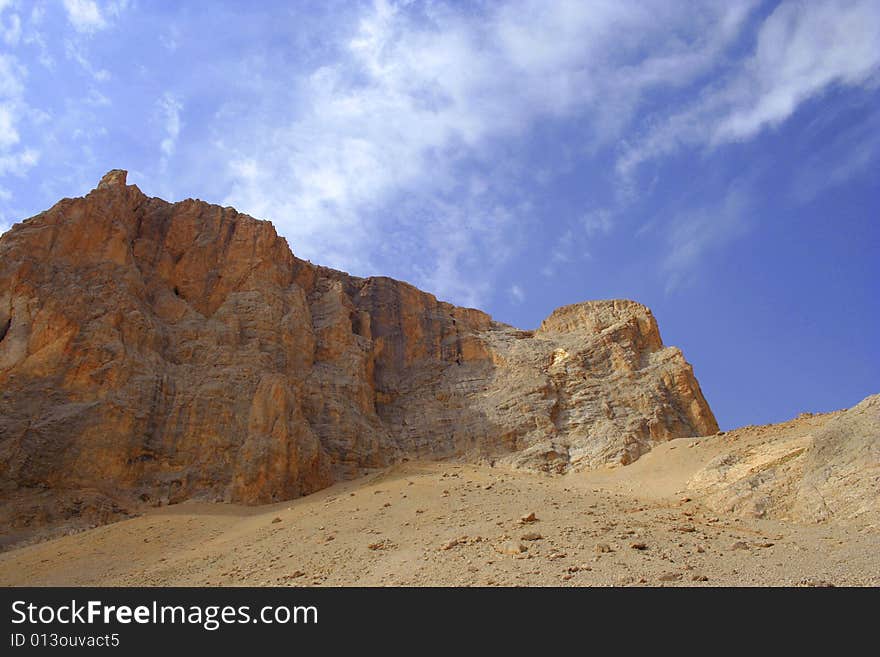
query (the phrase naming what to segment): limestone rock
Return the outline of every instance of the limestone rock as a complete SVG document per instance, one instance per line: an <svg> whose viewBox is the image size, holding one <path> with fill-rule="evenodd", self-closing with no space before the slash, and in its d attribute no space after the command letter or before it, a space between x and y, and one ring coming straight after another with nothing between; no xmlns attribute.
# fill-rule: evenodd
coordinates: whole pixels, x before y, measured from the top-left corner
<svg viewBox="0 0 880 657"><path fill-rule="evenodd" d="M880 395L872 395L850 409L833 413L803 415L786 423L756 427L747 427L730 432L731 447L693 475L688 483L689 489L703 496L703 503L717 511L752 517L773 517L805 522L859 518L863 523L880 522Z"/></svg>
<svg viewBox="0 0 880 657"><path fill-rule="evenodd" d="M126 171L113 170L84 198L64 199L50 209L15 226L0 238L0 499L18 501L3 512L4 525L16 531L75 517L60 510L79 499L78 514L104 523L111 511L197 499L259 503L295 497L402 458L461 458L557 472L633 461L661 440L716 433L718 426L681 351L663 345L651 311L632 301L596 301L559 308L534 332L513 329L477 310L456 307L402 282L382 277L361 279L297 259L270 223L191 198L174 204L148 197L126 181Z"/></svg>
<svg viewBox="0 0 880 657"><path fill-rule="evenodd" d="M494 547L496 551L501 554L515 556L525 552L528 550L527 546L517 541L505 541L505 542Z"/></svg>

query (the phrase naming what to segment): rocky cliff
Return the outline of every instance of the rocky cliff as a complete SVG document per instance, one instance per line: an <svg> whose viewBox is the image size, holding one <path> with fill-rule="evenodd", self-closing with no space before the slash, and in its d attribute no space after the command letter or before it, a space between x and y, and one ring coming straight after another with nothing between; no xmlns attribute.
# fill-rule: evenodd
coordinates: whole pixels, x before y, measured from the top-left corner
<svg viewBox="0 0 880 657"><path fill-rule="evenodd" d="M535 331L522 331L496 322L478 310L455 307L405 283L384 277L360 279L298 259L270 224L226 208L191 199L174 204L146 196L115 169L86 197L59 201L54 207L15 226L0 239L0 495L6 502L0 520L8 526L47 524L73 517L98 523L140 504L172 503L191 498L259 503L301 496L361 471L405 458L455 457L558 472L633 461L659 440L717 432L717 424L681 351L663 345L651 311L632 301L596 301L559 308Z"/></svg>

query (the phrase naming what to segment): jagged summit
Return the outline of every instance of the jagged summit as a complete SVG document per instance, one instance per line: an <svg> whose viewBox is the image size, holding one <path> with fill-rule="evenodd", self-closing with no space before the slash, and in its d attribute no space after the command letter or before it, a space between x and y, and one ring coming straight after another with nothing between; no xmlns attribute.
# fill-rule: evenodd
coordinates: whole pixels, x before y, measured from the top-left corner
<svg viewBox="0 0 880 657"><path fill-rule="evenodd" d="M402 282L382 277L360 279L296 258L271 224L203 201L164 202L127 185L125 170L112 170L85 198L67 199L5 233L0 246L0 456L0 496L16 500L12 523L50 523L72 515L100 521L124 509L196 498L254 503L294 497L401 458L455 458L557 472L630 462L668 438L714 433L718 426L681 351L663 346L651 311L632 301L604 301L568 306L553 313L534 334L498 324L482 311L453 306Z"/></svg>
<svg viewBox="0 0 880 657"><path fill-rule="evenodd" d="M118 169L112 169L102 177L96 189L125 187L128 173L126 170Z"/></svg>

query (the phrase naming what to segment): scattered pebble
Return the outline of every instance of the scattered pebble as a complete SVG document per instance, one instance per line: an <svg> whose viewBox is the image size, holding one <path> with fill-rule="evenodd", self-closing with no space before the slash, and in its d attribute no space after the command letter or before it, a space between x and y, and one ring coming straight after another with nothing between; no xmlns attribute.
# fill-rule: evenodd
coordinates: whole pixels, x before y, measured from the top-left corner
<svg viewBox="0 0 880 657"><path fill-rule="evenodd" d="M438 549L442 551L446 551L451 549L463 543L461 538L455 538L441 545Z"/></svg>
<svg viewBox="0 0 880 657"><path fill-rule="evenodd" d="M526 552L528 548L524 544L513 541L507 541L495 547L495 550L501 554L516 555Z"/></svg>

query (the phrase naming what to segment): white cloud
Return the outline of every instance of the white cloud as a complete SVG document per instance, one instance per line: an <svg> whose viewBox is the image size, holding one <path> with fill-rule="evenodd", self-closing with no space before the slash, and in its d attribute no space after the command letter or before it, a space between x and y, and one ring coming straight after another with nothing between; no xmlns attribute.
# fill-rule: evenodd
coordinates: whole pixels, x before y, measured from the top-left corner
<svg viewBox="0 0 880 657"><path fill-rule="evenodd" d="M642 163L661 159L687 146L710 151L732 142L749 140L787 120L802 104L837 86L875 88L880 72L880 5L871 0L798 2L791 0L783 2L759 25L753 50L733 67L727 67L713 83L701 87L690 102L678 111L651 117L647 130L641 135L624 142L615 166L624 206L641 186L636 176ZM682 213L667 227L669 254L663 265L667 275L667 291L684 284L709 255L748 231L746 216L748 195L743 183L730 192L718 206ZM814 156L798 163L799 170L794 173L793 197L806 202L821 190L863 171L877 157L878 141L869 130L858 137L852 129L829 145L819 149L826 157Z"/></svg>
<svg viewBox="0 0 880 657"><path fill-rule="evenodd" d="M0 155L0 176L11 174L21 176L38 163L40 158L40 154L37 150L30 148L25 149L14 153Z"/></svg>
<svg viewBox="0 0 880 657"><path fill-rule="evenodd" d="M107 26L107 22L95 0L63 0L63 4L66 11L68 19L72 26L79 32L88 33L103 29Z"/></svg>
<svg viewBox="0 0 880 657"><path fill-rule="evenodd" d="M9 46L15 47L20 41L22 33L21 19L19 15L15 13L11 13L7 20L3 20L2 26L0 30L4 42ZM0 8L0 13L2 13L2 8Z"/></svg>
<svg viewBox="0 0 880 657"><path fill-rule="evenodd" d="M785 2L772 13L761 27L755 53L745 66L745 74L734 82L736 93L734 104L713 131L714 142L747 139L766 127L776 125L788 118L802 102L820 93L832 84L861 85L880 71L880 5L874 0L864 0L856 2L819 2L814 0L806 3Z"/></svg>
<svg viewBox="0 0 880 657"><path fill-rule="evenodd" d="M421 243L420 250L423 254L419 261L408 259L408 254L400 248L393 255L401 260L400 277L408 278L407 269L413 272L419 285L442 298L470 307L484 307L488 298L492 295L496 270L509 260L521 245L523 228L527 218L520 209L506 207L503 203L463 197L441 202L421 198L420 203L426 208L434 208L436 212L427 225L419 226L417 221L402 221L400 232L407 231L412 237L408 241Z"/></svg>
<svg viewBox="0 0 880 657"><path fill-rule="evenodd" d="M159 43L167 50L173 53L179 48L181 36L181 30L177 25L173 24L167 26L163 32L158 35Z"/></svg>
<svg viewBox="0 0 880 657"><path fill-rule="evenodd" d="M94 0L63 0L63 5L69 22L73 27L76 33L63 40L66 58L76 62L97 82L106 82L112 76L107 69L93 64L87 52L88 42L95 33L111 26L129 6L128 0L108 0L101 6ZM42 36L36 35L29 38L41 47L40 61L48 68L54 67L54 61L49 54ZM42 14L34 10L31 17L31 22L37 25L42 19Z"/></svg>
<svg viewBox="0 0 880 657"><path fill-rule="evenodd" d="M83 70L97 82L104 82L110 79L110 72L103 68L96 67L86 55L83 44L80 41L72 39L66 39L64 45L67 58L74 61L81 66Z"/></svg>
<svg viewBox="0 0 880 657"><path fill-rule="evenodd" d="M389 254L385 235L396 228L388 213L404 199L423 204L413 212L433 222L412 227L420 237L419 260L403 249L398 254L420 278L414 282L439 292L462 289L460 281L480 279L488 292L502 253L487 251L487 225L503 223L509 239L518 239L509 194L518 186L515 172L502 182L493 149L501 139L517 138L547 118L582 116L595 142L614 140L650 89L686 84L709 70L726 45L737 35L753 2L674 8L667 3L559 2L548 12L546 3L530 0L482 7L466 13L440 2L416 7L379 0L364 15L355 33L344 45L344 58L290 81L297 94L294 112L265 106L253 113L262 119L244 130L245 118L222 136L229 192L225 202L275 222L298 254L360 273L372 273L374 257ZM494 182L488 189L462 183L473 168L484 169ZM437 208L454 208L446 218L436 215ZM474 300L474 293L450 292ZM473 260L473 271L460 270ZM462 237L453 241L450 230ZM243 170L240 163L255 162Z"/></svg>
<svg viewBox="0 0 880 657"><path fill-rule="evenodd" d="M107 0L105 7L105 13L109 16L115 18L120 16L129 8L132 3L128 0Z"/></svg>
<svg viewBox="0 0 880 657"><path fill-rule="evenodd" d="M512 301L517 304L521 304L525 300L526 296L522 288L519 285L515 284L510 287L509 291L509 295Z"/></svg>
<svg viewBox="0 0 880 657"><path fill-rule="evenodd" d="M112 91L106 87L99 91L80 75L80 69L100 83L109 79L109 72L90 62L89 44L95 33L110 26L128 5L126 1L29 2L20 0L0 1L0 39L10 48L0 54L0 183L4 192L0 197L0 223L7 224L39 208L33 206L60 197L59 191L70 189L71 181L76 186L85 170L92 170L87 179L92 182L94 166L106 154L97 152L95 138L106 135L109 122L101 115L112 99ZM37 165L43 165L39 182L27 177ZM14 177L27 179L14 184L10 182ZM60 74L67 78L56 83L55 77ZM51 94L43 93L50 88L54 90Z"/></svg>
<svg viewBox="0 0 880 657"><path fill-rule="evenodd" d="M816 139L818 143L810 144L809 155L800 160L791 180L791 194L794 200L802 203L811 201L820 194L857 176L880 166L880 113L873 113L861 121L841 121L842 127L832 130L824 129Z"/></svg>
<svg viewBox="0 0 880 657"><path fill-rule="evenodd" d="M778 125L792 115L802 103L824 92L832 86L876 85L880 71L880 6L875 0L797 2L790 0L780 4L765 20L759 29L754 50L745 62L698 95L696 101L681 111L653 121L649 129L642 137L625 144L616 167L626 184L642 162L669 154L686 145L711 147L752 138L765 129Z"/></svg>
<svg viewBox="0 0 880 657"><path fill-rule="evenodd" d="M542 275L549 277L556 275L559 269L565 266L573 260L573 252L575 245L575 237L572 230L568 229L557 238L553 247L550 251L550 256L547 263L541 270ZM583 254L588 256L590 254Z"/></svg>
<svg viewBox="0 0 880 657"><path fill-rule="evenodd" d="M164 132L164 136L160 144L160 149L162 153L161 167L164 168L167 164L169 158L174 154L182 126L181 119L181 113L183 109L183 103L173 94L167 91L157 103L158 108L161 115Z"/></svg>
<svg viewBox="0 0 880 657"><path fill-rule="evenodd" d="M49 45L43 31L43 20L45 16L45 7L40 4L34 4L27 18L27 25L22 34L21 39L24 44L37 47L38 52L37 59L46 69L53 70L55 63L49 51Z"/></svg>
<svg viewBox="0 0 880 657"><path fill-rule="evenodd" d="M660 0L639 3L519 0L504 3L400 2L378 0L370 6L356 5L361 17L347 34L348 16L320 35L323 43L306 57L285 59L265 43L193 68L219 90L219 112L182 132L183 99L170 93L144 103L146 118L157 122L153 153L159 157L157 186L168 185L169 169L186 176L183 164L193 155L223 163L210 194L253 215L273 220L298 255L360 274L389 273L457 302L478 306L494 293L494 280L534 226L529 194L546 192L562 170L573 177L586 155L615 149L622 201L646 186L634 178L643 162L668 155L684 145L708 148L750 138L785 121L801 104L833 87L876 84L880 41L876 2L783 2L767 17L756 15L754 0L725 3L671 3ZM61 53L58 65L101 82L110 79L96 48L130 4L124 0L65 0L69 34L51 42L52 54ZM735 193L717 208L679 214L669 226L670 254L664 269L679 283L714 250L740 233ZM0 53L0 169L8 173L25 171L48 146L27 144L33 114L23 101L24 72L13 57ZM611 233L626 208L608 207L573 215L547 243L553 245L542 272L550 277L577 258L589 257L590 241ZM84 159L103 155L90 150L88 124L119 128L99 110L128 81L121 78L82 94L51 116L56 139L73 141ZM40 5L20 12L25 24L15 29L8 13L2 14L0 38L38 45L46 67L54 61L34 26L42 20ZM155 29L157 44L188 58L187 26L179 16ZM530 137L550 135L563 119L566 140L552 158L530 157ZM876 163L876 145L854 149L848 166L841 164L831 176L839 178ZM188 142L207 132L211 142L192 143ZM743 28L755 24L756 32L743 39ZM150 70L129 69L146 80ZM508 285L498 288L498 295L513 294ZM604 176L597 167L581 175ZM285 69L279 61L299 61Z"/></svg>
<svg viewBox="0 0 880 657"><path fill-rule="evenodd" d="M21 124L27 118L37 119L37 114L30 111L24 100L24 81L28 70L12 56L0 54L0 177L8 174L21 175L37 164L39 157L39 150L21 145Z"/></svg>
<svg viewBox="0 0 880 657"><path fill-rule="evenodd" d="M748 182L741 181L732 185L724 197L719 203L684 212L673 218L666 230L667 255L663 262L663 268L667 276L666 292L671 291L690 282L690 277L704 265L706 258L742 235L748 230L749 194Z"/></svg>
<svg viewBox="0 0 880 657"><path fill-rule="evenodd" d="M586 214L583 219L583 224L587 234L590 237L601 235L606 235L610 233L613 227L613 217L611 211L603 208L591 211Z"/></svg>
<svg viewBox="0 0 880 657"><path fill-rule="evenodd" d="M24 84L23 80L26 73L26 69L18 63L14 57L0 53L0 98L6 99L19 97L23 94L24 88Z"/></svg>
<svg viewBox="0 0 880 657"><path fill-rule="evenodd" d="M17 119L16 113L10 104L0 104L0 150L5 150L17 144L20 140L20 136L16 127Z"/></svg>

